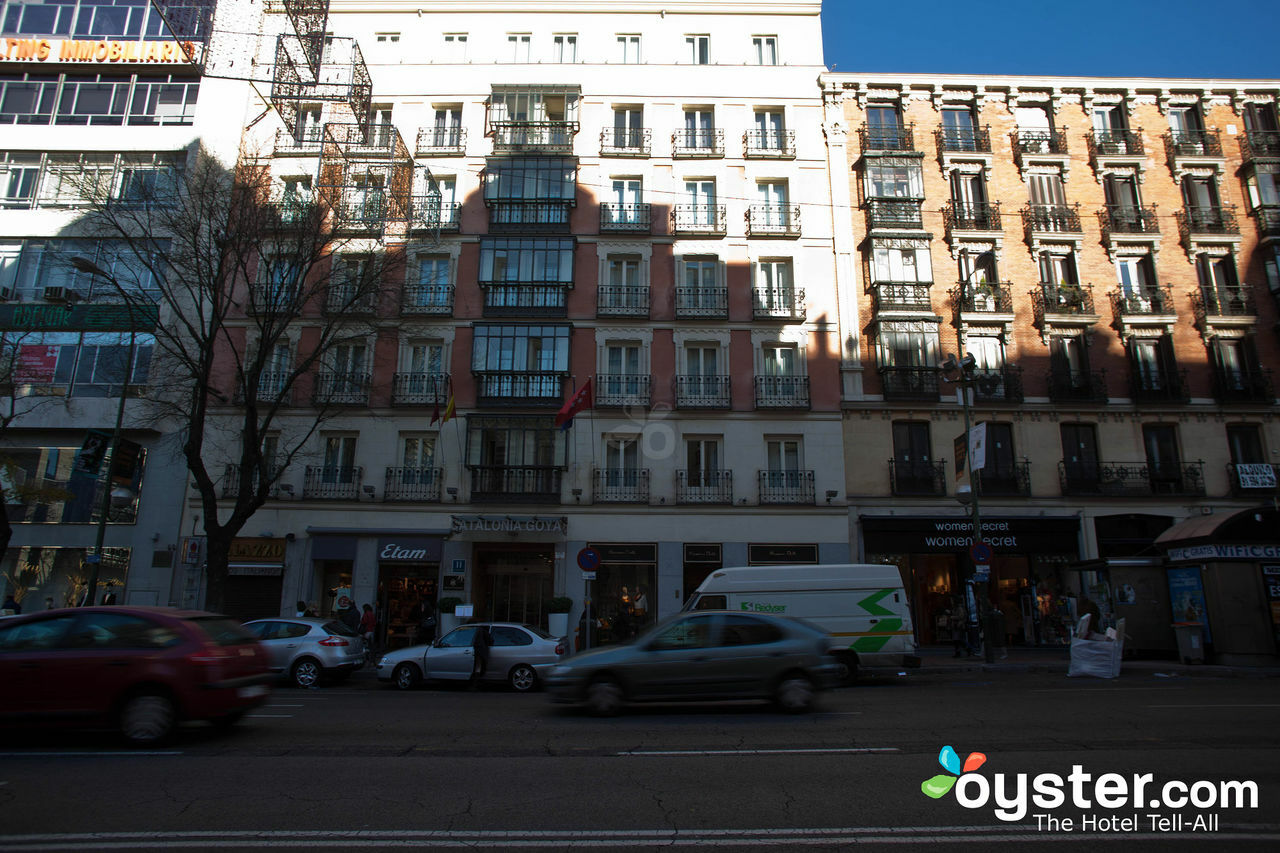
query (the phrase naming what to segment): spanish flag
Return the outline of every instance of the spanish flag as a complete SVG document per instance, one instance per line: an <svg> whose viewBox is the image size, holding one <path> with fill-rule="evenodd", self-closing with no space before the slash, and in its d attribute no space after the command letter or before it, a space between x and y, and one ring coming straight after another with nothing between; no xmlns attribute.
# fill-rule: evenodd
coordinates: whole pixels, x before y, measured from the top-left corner
<svg viewBox="0 0 1280 853"><path fill-rule="evenodd" d="M455 416L455 401L452 389L451 381L447 381L450 392L445 409L442 416L439 404L438 397L435 403L431 420L429 425L434 425L438 422L442 426Z"/></svg>

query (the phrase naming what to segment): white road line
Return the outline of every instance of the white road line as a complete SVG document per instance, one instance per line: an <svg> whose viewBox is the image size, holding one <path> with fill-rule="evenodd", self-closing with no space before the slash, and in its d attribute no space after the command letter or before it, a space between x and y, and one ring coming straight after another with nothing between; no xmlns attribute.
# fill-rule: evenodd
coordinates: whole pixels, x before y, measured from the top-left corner
<svg viewBox="0 0 1280 853"><path fill-rule="evenodd" d="M150 756L180 756L185 754L181 751L130 751L42 751L20 752L0 752L0 757L52 757L75 756L115 757Z"/></svg>
<svg viewBox="0 0 1280 853"><path fill-rule="evenodd" d="M293 718L294 714L247 714L245 718Z"/></svg>
<svg viewBox="0 0 1280 853"><path fill-rule="evenodd" d="M1070 692L1077 693L1086 692L1154 691L1167 690L1182 690L1187 688L1181 685L1138 687L1086 687L1082 685L1078 687L1062 688L1044 688L1034 689L1027 692Z"/></svg>
<svg viewBox="0 0 1280 853"><path fill-rule="evenodd" d="M1148 705L1147 708L1173 709L1196 708L1225 708L1229 709L1252 708L1280 708L1280 704L1161 704L1157 705Z"/></svg>
<svg viewBox="0 0 1280 853"><path fill-rule="evenodd" d="M272 704L263 706L263 707L268 709L283 708L300 708L306 706L302 704L276 704Z"/></svg>
<svg viewBox="0 0 1280 853"><path fill-rule="evenodd" d="M896 753L901 751L897 748L783 748L781 749L756 749L696 750L640 750L617 752L617 756L710 756L733 755L774 755L797 754L855 754L878 753Z"/></svg>

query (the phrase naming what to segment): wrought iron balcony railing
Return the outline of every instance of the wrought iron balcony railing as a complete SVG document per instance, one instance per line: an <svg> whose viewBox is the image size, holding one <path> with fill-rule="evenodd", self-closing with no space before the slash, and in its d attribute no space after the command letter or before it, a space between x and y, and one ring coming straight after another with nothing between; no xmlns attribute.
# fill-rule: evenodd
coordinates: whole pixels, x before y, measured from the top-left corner
<svg viewBox="0 0 1280 853"><path fill-rule="evenodd" d="M1252 210L1252 215L1256 218L1259 235L1262 239L1280 237L1280 205L1259 205Z"/></svg>
<svg viewBox="0 0 1280 853"><path fill-rule="evenodd" d="M1015 157L1020 160L1022 155L1050 154L1061 155L1068 154L1067 136L1065 130L1020 130L1011 135Z"/></svg>
<svg viewBox="0 0 1280 853"><path fill-rule="evenodd" d="M601 203L600 208L600 231L649 233L651 227L651 203Z"/></svg>
<svg viewBox="0 0 1280 853"><path fill-rule="evenodd" d="M973 387L975 401L982 403L1021 403L1024 398L1021 367L1013 365L1006 365L997 370L975 371Z"/></svg>
<svg viewBox="0 0 1280 853"><path fill-rule="evenodd" d="M675 314L677 318L727 318L728 310L728 290L726 286L695 287L677 286L675 290Z"/></svg>
<svg viewBox="0 0 1280 853"><path fill-rule="evenodd" d="M960 311L964 313L1013 313L1012 286L1009 282L962 282L958 283L956 292Z"/></svg>
<svg viewBox="0 0 1280 853"><path fill-rule="evenodd" d="M1160 315L1165 316L1177 314L1170 285L1148 285L1129 293L1122 289L1111 293L1111 300L1114 311L1120 316L1141 316Z"/></svg>
<svg viewBox="0 0 1280 853"><path fill-rule="evenodd" d="M471 501L477 502L548 503L561 503L562 468L553 466L531 466L479 465L471 467Z"/></svg>
<svg viewBox="0 0 1280 853"><path fill-rule="evenodd" d="M931 283L927 282L874 282L873 287L874 304L877 311L903 310L922 311L932 310Z"/></svg>
<svg viewBox="0 0 1280 853"><path fill-rule="evenodd" d="M414 152L418 155L465 155L467 136L467 129L462 127L423 127L418 130Z"/></svg>
<svg viewBox="0 0 1280 853"><path fill-rule="evenodd" d="M1074 316L1091 315L1096 313L1091 289L1088 285L1076 284L1060 284L1041 282L1037 296L1041 313L1047 315L1067 315Z"/></svg>
<svg viewBox="0 0 1280 853"><path fill-rule="evenodd" d="M442 405L447 399L448 376L424 372L404 372L393 374L392 404L401 406L420 405Z"/></svg>
<svg viewBox="0 0 1280 853"><path fill-rule="evenodd" d="M323 140L323 127L318 125L303 128L298 132L293 132L282 129L278 129L275 136L274 152L276 156L319 154Z"/></svg>
<svg viewBox="0 0 1280 853"><path fill-rule="evenodd" d="M910 152L915 151L914 136L914 124L909 123L901 126L887 126L883 125L874 127L864 124L858 128L859 144L864 153L876 151Z"/></svg>
<svg viewBox="0 0 1280 853"><path fill-rule="evenodd" d="M727 375L679 375L675 377L676 395L676 407L686 409L728 409L731 404L731 377Z"/></svg>
<svg viewBox="0 0 1280 853"><path fill-rule="evenodd" d="M511 153L525 151L571 154L575 136L579 128L578 121L538 121L502 120L490 123L494 144L494 153Z"/></svg>
<svg viewBox="0 0 1280 853"><path fill-rule="evenodd" d="M675 233L685 234L725 235L727 229L727 221L726 206L722 204L683 204L673 206L671 213L672 226Z"/></svg>
<svg viewBox="0 0 1280 853"><path fill-rule="evenodd" d="M451 284L423 284L421 285L406 285L403 289L401 305L401 313L407 315L413 314L448 315L452 313L454 290Z"/></svg>
<svg viewBox="0 0 1280 853"><path fill-rule="evenodd" d="M255 398L259 406L277 402L283 405L290 405L292 401L293 387L291 383L292 373L286 370L278 371L265 371L259 374L258 387ZM244 387L238 387L235 392L233 400L236 405L240 405L245 402Z"/></svg>
<svg viewBox="0 0 1280 853"><path fill-rule="evenodd" d="M717 128L708 129L677 129L672 136L672 153L674 158L694 158L723 157L725 153L724 130Z"/></svg>
<svg viewBox="0 0 1280 853"><path fill-rule="evenodd" d="M948 201L944 209L944 221L947 232L962 231L1000 231L1002 226L999 202L985 203L967 203L954 201Z"/></svg>
<svg viewBox="0 0 1280 853"><path fill-rule="evenodd" d="M649 503L650 469L623 468L625 469L594 469L593 474L593 500L598 503Z"/></svg>
<svg viewBox="0 0 1280 853"><path fill-rule="evenodd" d="M937 367L912 367L883 366L878 369L885 400L906 400L937 401L940 393L940 373Z"/></svg>
<svg viewBox="0 0 1280 853"><path fill-rule="evenodd" d="M323 371L316 373L313 394L313 402L318 405L362 405L368 403L371 377L368 373L357 371L345 371L339 372Z"/></svg>
<svg viewBox="0 0 1280 853"><path fill-rule="evenodd" d="M522 406L559 408L563 402L565 374L548 372L482 371L473 371L477 389L477 405L489 407L508 407Z"/></svg>
<svg viewBox="0 0 1280 853"><path fill-rule="evenodd" d="M650 375L624 374L597 374L594 392L594 401L597 408L621 407L625 408L640 407L648 407L651 400L651 379Z"/></svg>
<svg viewBox="0 0 1280 853"><path fill-rule="evenodd" d="M773 505L813 505L815 501L815 485L814 470L763 470L758 472L759 503Z"/></svg>
<svg viewBox="0 0 1280 853"><path fill-rule="evenodd" d="M728 470L682 469L676 471L676 502L682 504L733 504L733 471Z"/></svg>
<svg viewBox="0 0 1280 853"><path fill-rule="evenodd" d="M236 464L226 464L221 482L221 490L220 495L222 499L234 499L238 497L240 492L240 466ZM267 468L268 480L274 480L279 472L276 464L268 463ZM272 498L278 497L279 492L278 483L274 483L269 487L267 497ZM256 470L250 479L249 489L256 490L260 481Z"/></svg>
<svg viewBox="0 0 1280 853"><path fill-rule="evenodd" d="M619 128L615 127L602 130L600 138L600 156L646 157L650 156L652 145L651 141L652 135L650 128Z"/></svg>
<svg viewBox="0 0 1280 853"><path fill-rule="evenodd" d="M808 409L810 405L810 395L809 376L800 376L756 375L755 380L755 405L757 409Z"/></svg>
<svg viewBox="0 0 1280 853"><path fill-rule="evenodd" d="M1265 158L1280 158L1280 132L1274 131L1249 131L1241 136L1240 143L1242 158L1247 162Z"/></svg>
<svg viewBox="0 0 1280 853"><path fill-rule="evenodd" d="M1226 466L1233 496L1266 495L1275 495L1280 490L1277 485L1280 480L1280 466L1266 463L1230 463Z"/></svg>
<svg viewBox="0 0 1280 853"><path fill-rule="evenodd" d="M362 471L361 466L306 466L304 474L303 498L321 500L358 500L361 491Z"/></svg>
<svg viewBox="0 0 1280 853"><path fill-rule="evenodd" d="M1024 227L1027 233L1080 233L1082 229L1078 204L1069 206L1059 205L1041 205L1031 204L1021 211Z"/></svg>
<svg viewBox="0 0 1280 853"><path fill-rule="evenodd" d="M1133 368L1130 373L1129 382L1131 399L1140 402L1187 403L1190 398L1186 377L1188 370L1161 371L1154 373L1145 373Z"/></svg>
<svg viewBox="0 0 1280 853"><path fill-rule="evenodd" d="M1095 159L1099 156L1142 156L1146 153L1141 133L1141 128L1131 129L1094 130L1088 138L1091 156Z"/></svg>
<svg viewBox="0 0 1280 853"><path fill-rule="evenodd" d="M945 460L937 461L909 461L888 459L891 493L896 496L942 496L946 494L946 483Z"/></svg>
<svg viewBox="0 0 1280 853"><path fill-rule="evenodd" d="M1073 462L1064 460L1059 463L1060 484L1064 495L1087 495L1129 497L1172 496L1201 496L1205 494L1202 462L1186 463L1164 462Z"/></svg>
<svg viewBox="0 0 1280 853"><path fill-rule="evenodd" d="M1105 370L1085 371L1065 369L1051 369L1047 376L1048 394L1051 400L1058 402L1082 402L1102 404L1108 400L1105 383Z"/></svg>
<svg viewBox="0 0 1280 853"><path fill-rule="evenodd" d="M744 133L744 157L751 159L792 159L796 156L795 135L794 130L752 130Z"/></svg>
<svg viewBox="0 0 1280 853"><path fill-rule="evenodd" d="M1224 156L1218 131L1206 129L1207 130L1180 130L1167 132L1163 137L1168 157L1172 159L1186 157L1207 157L1220 158Z"/></svg>
<svg viewBox="0 0 1280 853"><path fill-rule="evenodd" d="M1236 219L1234 206L1229 205L1216 207L1191 207L1175 212L1183 239L1195 234L1226 235L1239 234L1239 227Z"/></svg>
<svg viewBox="0 0 1280 853"><path fill-rule="evenodd" d="M1229 404L1259 404L1272 405L1276 401L1271 378L1272 370L1254 367L1243 369L1232 369L1217 365L1213 371L1213 387L1215 399L1220 403Z"/></svg>
<svg viewBox="0 0 1280 853"><path fill-rule="evenodd" d="M985 126L968 128L944 128L934 131L939 152L983 153L991 153L990 128Z"/></svg>
<svg viewBox="0 0 1280 853"><path fill-rule="evenodd" d="M1246 286L1215 288L1201 285L1198 294L1199 305L1206 316L1237 317L1256 316L1258 312L1252 290Z"/></svg>
<svg viewBox="0 0 1280 853"><path fill-rule="evenodd" d="M1108 205L1097 213L1098 214L1104 238L1109 239L1112 234L1159 234L1159 227L1155 205L1140 206L1120 205Z"/></svg>
<svg viewBox="0 0 1280 853"><path fill-rule="evenodd" d="M1003 465L992 465L973 471L973 486L979 496L1027 496L1031 495L1030 482L1030 462L1026 459Z"/></svg>
<svg viewBox="0 0 1280 853"><path fill-rule="evenodd" d="M390 502L439 502L441 498L443 477L443 468L397 467L386 467L383 500Z"/></svg>
<svg viewBox="0 0 1280 853"><path fill-rule="evenodd" d="M650 290L647 286L605 285L597 287L597 315L602 316L625 316L648 317L650 308Z"/></svg>
<svg viewBox="0 0 1280 853"><path fill-rule="evenodd" d="M481 283L484 294L483 315L487 317L566 317L568 288L561 284L513 284Z"/></svg>
<svg viewBox="0 0 1280 853"><path fill-rule="evenodd" d="M416 195L411 198L411 216L410 227L414 229L438 230L452 233L460 231L461 202L442 202L438 196L426 195Z"/></svg>
<svg viewBox="0 0 1280 853"><path fill-rule="evenodd" d="M873 229L896 229L919 230L924 229L921 201L915 200L905 201L895 200L871 199L867 202L868 218L868 228Z"/></svg>
<svg viewBox="0 0 1280 853"><path fill-rule="evenodd" d="M567 232L570 226L570 216L575 203L571 200L485 199L489 212L489 231L496 233L528 233L537 232L560 233Z"/></svg>
<svg viewBox="0 0 1280 853"><path fill-rule="evenodd" d="M753 292L753 318L758 319L802 320L805 316L805 290L788 287L757 287Z"/></svg>
<svg viewBox="0 0 1280 853"><path fill-rule="evenodd" d="M801 235L800 214L800 206L783 204L751 204L747 212L747 234L754 237L771 236L797 237Z"/></svg>
<svg viewBox="0 0 1280 853"><path fill-rule="evenodd" d="M333 285L327 288L324 306L326 312L332 314L355 315L371 314L375 309L377 293L369 286L365 285L343 284L345 285Z"/></svg>

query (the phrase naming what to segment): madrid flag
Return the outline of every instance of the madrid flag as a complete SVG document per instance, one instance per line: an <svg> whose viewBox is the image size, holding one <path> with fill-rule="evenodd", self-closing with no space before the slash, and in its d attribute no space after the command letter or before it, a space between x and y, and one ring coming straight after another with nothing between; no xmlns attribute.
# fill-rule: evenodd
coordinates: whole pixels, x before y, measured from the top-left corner
<svg viewBox="0 0 1280 853"><path fill-rule="evenodd" d="M573 416L584 410L593 408L594 400L592 386L592 380L588 379L581 388L576 391L558 412L555 421L555 426L561 429L566 429L571 425Z"/></svg>

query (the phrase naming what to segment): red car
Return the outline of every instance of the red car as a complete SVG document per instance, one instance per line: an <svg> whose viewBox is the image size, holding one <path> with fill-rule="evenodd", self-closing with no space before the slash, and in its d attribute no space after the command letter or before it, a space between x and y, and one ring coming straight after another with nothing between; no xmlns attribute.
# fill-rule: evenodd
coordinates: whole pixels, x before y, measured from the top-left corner
<svg viewBox="0 0 1280 853"><path fill-rule="evenodd" d="M196 719L229 725L266 700L272 676L264 649L232 618L211 613L154 607L110 606L46 611L0 619L0 722L66 723L92 727L104 724L116 727L134 744L154 744L170 736L179 721Z"/></svg>

